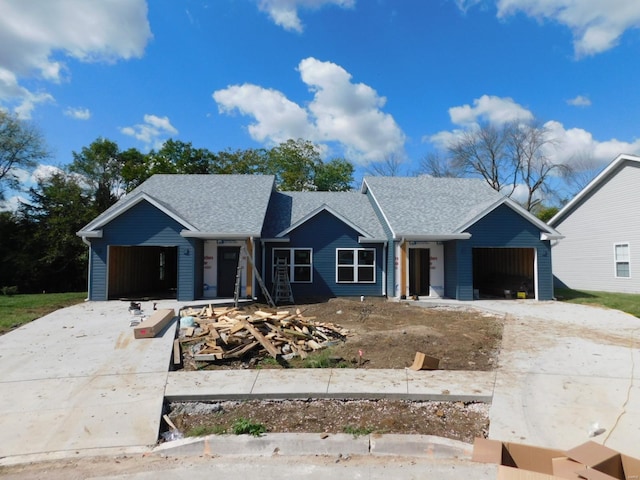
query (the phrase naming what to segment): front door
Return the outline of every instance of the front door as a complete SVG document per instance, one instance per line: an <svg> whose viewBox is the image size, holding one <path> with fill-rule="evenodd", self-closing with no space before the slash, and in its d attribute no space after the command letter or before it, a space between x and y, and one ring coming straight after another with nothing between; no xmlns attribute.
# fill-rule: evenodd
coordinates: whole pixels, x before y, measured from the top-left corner
<svg viewBox="0 0 640 480"><path fill-rule="evenodd" d="M217 290L217 297L233 297L235 292L235 286L238 263L240 251L240 247L218 247L218 267Z"/></svg>
<svg viewBox="0 0 640 480"><path fill-rule="evenodd" d="M426 296L430 295L430 250L423 248L409 248L409 291L410 295L422 295Z"/></svg>

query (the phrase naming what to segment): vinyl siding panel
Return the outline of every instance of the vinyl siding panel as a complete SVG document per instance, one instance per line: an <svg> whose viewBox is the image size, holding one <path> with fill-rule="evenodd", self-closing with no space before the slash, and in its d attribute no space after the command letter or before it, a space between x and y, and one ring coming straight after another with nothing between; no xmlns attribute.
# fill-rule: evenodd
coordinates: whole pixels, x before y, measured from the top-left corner
<svg viewBox="0 0 640 480"><path fill-rule="evenodd" d="M553 248L554 275L559 286L565 285L573 289L630 293L640 293L640 166L635 162L624 162L611 176L554 226L565 238L557 242ZM615 243L628 243L630 248L630 278L617 278L615 274L614 247Z"/></svg>
<svg viewBox="0 0 640 480"><path fill-rule="evenodd" d="M273 268L272 254L273 248L311 248L313 252L313 283L291 283L294 298L334 296L382 296L382 276L383 249L382 245L366 244L358 244L359 233L326 211L322 211L291 232L289 236L290 243L267 243L265 252L266 276L265 282L271 293L273 289L271 274ZM336 248L374 248L376 252L375 283L336 283Z"/></svg>
<svg viewBox="0 0 640 480"><path fill-rule="evenodd" d="M178 247L178 273L177 296L178 300L187 301L195 299L195 276L196 254L195 247L199 241L181 237L180 232L185 228L147 202L141 202L103 227L103 235L101 239L92 239L92 263L90 287L90 300L107 300L108 246L173 246Z"/></svg>

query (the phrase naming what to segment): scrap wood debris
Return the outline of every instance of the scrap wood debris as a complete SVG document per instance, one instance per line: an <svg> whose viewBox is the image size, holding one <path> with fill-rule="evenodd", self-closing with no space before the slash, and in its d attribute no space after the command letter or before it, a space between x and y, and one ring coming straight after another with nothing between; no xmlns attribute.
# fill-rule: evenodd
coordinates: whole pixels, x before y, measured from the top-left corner
<svg viewBox="0 0 640 480"><path fill-rule="evenodd" d="M239 358L251 352L254 356L267 354L274 358L282 357L286 360L299 356L304 359L310 352L332 346L344 341L351 332L335 324L315 321L315 317L304 317L298 308L294 313L287 310L271 312L262 310L248 312L238 307L226 307L214 308L210 305L200 308L187 308L180 311L180 337L176 341L176 347L180 347L184 356L192 359L197 362L208 362ZM181 356L177 355L173 360L179 362Z"/></svg>

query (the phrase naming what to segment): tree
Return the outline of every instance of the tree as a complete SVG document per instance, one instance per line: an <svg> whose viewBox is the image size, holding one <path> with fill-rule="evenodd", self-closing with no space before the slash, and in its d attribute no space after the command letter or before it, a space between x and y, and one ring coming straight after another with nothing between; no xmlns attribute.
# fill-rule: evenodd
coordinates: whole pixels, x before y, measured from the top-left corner
<svg viewBox="0 0 640 480"><path fill-rule="evenodd" d="M315 169L314 184L318 191L349 191L353 182L354 166L346 160L341 158L335 158L328 162L317 164Z"/></svg>
<svg viewBox="0 0 640 480"><path fill-rule="evenodd" d="M211 152L203 148L194 148L190 142L183 142L178 140L168 139L157 152L153 150L147 155L148 172L152 175L157 173L172 174L205 174L210 173L213 156Z"/></svg>
<svg viewBox="0 0 640 480"><path fill-rule="evenodd" d="M367 169L367 174L374 176L389 176L391 177L400 176L402 172L403 161L398 155L390 154L380 161L370 163Z"/></svg>
<svg viewBox="0 0 640 480"><path fill-rule="evenodd" d="M19 216L32 227L32 235L24 241L30 252L31 264L29 270L31 277L28 288L32 291L79 291L86 287L87 248L75 234L95 216L92 199L80 182L78 176L60 171L50 177L38 180L37 186L29 189L30 201L19 208Z"/></svg>
<svg viewBox="0 0 640 480"><path fill-rule="evenodd" d="M267 157L267 173L275 175L277 188L283 191L302 191L315 190L315 186L313 180L316 166L321 163L320 154L316 147L312 142L300 139L296 140L291 139L280 144L269 151Z"/></svg>
<svg viewBox="0 0 640 480"><path fill-rule="evenodd" d="M69 171L80 175L87 184L89 194L98 212L102 212L115 203L125 192L125 182L122 175L123 162L118 145L113 141L100 137L87 147L83 147L80 153L72 152L73 160L69 167Z"/></svg>
<svg viewBox="0 0 640 480"><path fill-rule="evenodd" d="M431 152L421 159L417 174L426 174L438 178L442 178L446 177L451 178L456 178L462 176L460 170L456 168L447 158L437 153Z"/></svg>
<svg viewBox="0 0 640 480"><path fill-rule="evenodd" d="M43 137L35 127L21 120L16 116L0 109L0 199L4 199L4 186L16 189L19 185L18 169L31 170L42 160L49 156Z"/></svg>
<svg viewBox="0 0 640 480"><path fill-rule="evenodd" d="M460 135L453 138L446 147L449 157L445 160L439 157L433 157L423 162L422 167L429 174L436 176L477 176L484 179L492 188L510 197L514 195L517 188L519 192L525 191L521 204L531 212L545 197L553 194L551 184L552 177L566 175L571 171L567 166L553 161L547 153L556 144L548 129L537 122L511 122L498 126L490 124L485 124L464 132Z"/></svg>

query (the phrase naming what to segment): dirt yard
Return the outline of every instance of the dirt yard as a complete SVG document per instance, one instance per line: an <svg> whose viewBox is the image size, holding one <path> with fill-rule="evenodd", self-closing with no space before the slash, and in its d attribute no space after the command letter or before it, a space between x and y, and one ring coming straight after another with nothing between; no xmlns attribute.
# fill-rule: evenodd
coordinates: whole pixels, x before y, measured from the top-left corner
<svg viewBox="0 0 640 480"><path fill-rule="evenodd" d="M315 317L315 321L336 324L349 330L349 334L342 344L310 354L306 360L292 359L287 364L277 363L263 351L257 355L255 350L240 360L211 362L205 364L186 361L184 368L188 370L202 369L273 368L305 368L317 366L325 366L380 369L402 369L411 365L417 351L440 359L439 368L447 370L473 370L488 371L494 368L501 342L503 318L495 315L480 312L464 307L436 306L426 308L414 305L410 302L391 302L377 298L366 298L362 303L359 299L336 298L326 301L279 307L280 311L299 308L305 317ZM244 307L249 313L256 310L270 310L266 305L255 304Z"/></svg>
<svg viewBox="0 0 640 480"><path fill-rule="evenodd" d="M338 324L350 332L342 344L310 354L305 360L293 359L283 366L264 353L258 355L254 353L240 360L202 364L185 361L185 369L320 367L385 369L402 369L411 365L417 351L440 359L439 369L456 370L491 370L495 368L502 337L503 317L480 312L464 307L439 306L427 307L414 305L410 302L388 302L382 299L340 299L297 305L305 317L315 317L316 321ZM235 422L242 420L264 427L268 432L367 433L390 433L435 435L468 442L479 436L487 436L489 422L488 405L457 402L430 402L387 400L301 400L275 401L258 400L242 402L176 403L169 405L170 416L181 432L191 436L212 433L231 433ZM251 305L247 311L268 310L265 305Z"/></svg>

